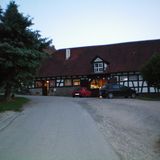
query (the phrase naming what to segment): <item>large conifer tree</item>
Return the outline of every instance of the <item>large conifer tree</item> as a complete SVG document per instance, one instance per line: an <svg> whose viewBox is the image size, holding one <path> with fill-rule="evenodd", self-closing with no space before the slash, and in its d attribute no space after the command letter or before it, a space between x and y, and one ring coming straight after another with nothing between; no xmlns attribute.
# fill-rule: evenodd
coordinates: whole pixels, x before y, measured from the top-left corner
<svg viewBox="0 0 160 160"><path fill-rule="evenodd" d="M25 16L21 13L19 13L18 8L18 7L13 0L12 2L10 2L6 10L4 12L1 8L0 13L0 84L1 88L3 85L5 92L5 96L6 100L9 100L11 96L12 90L16 87L26 83L33 79L34 76L42 58L46 55L43 51L44 48L48 47L51 41L46 39L47 38L42 39L41 36L38 31L34 31L28 27L32 26L32 21L30 17L26 16Z"/></svg>

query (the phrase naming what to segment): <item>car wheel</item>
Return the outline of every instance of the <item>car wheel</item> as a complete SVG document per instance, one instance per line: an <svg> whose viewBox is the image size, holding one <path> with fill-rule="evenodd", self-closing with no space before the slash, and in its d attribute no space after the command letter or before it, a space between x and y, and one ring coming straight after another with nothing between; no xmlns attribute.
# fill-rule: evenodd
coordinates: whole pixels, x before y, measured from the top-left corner
<svg viewBox="0 0 160 160"><path fill-rule="evenodd" d="M114 97L113 94L114 93L109 93L108 96L109 99L112 99Z"/></svg>
<svg viewBox="0 0 160 160"><path fill-rule="evenodd" d="M135 98L136 96L135 92L134 94L133 92L131 95L131 98Z"/></svg>

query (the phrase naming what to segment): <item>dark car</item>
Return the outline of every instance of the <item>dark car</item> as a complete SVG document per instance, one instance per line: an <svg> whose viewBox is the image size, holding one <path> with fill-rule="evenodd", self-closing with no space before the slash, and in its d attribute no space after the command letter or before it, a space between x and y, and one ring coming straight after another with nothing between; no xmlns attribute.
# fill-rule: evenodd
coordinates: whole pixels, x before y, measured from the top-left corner
<svg viewBox="0 0 160 160"><path fill-rule="evenodd" d="M136 96L136 91L128 87L122 85L116 84L107 84L103 86L102 87L100 90L100 96L104 98L108 97L109 98L113 98L115 96L123 96L127 98L128 97L135 98Z"/></svg>
<svg viewBox="0 0 160 160"><path fill-rule="evenodd" d="M72 96L74 97L78 96L76 97L90 97L92 93L91 93L90 89L89 91L86 87L79 87L81 88L77 88L72 92Z"/></svg>

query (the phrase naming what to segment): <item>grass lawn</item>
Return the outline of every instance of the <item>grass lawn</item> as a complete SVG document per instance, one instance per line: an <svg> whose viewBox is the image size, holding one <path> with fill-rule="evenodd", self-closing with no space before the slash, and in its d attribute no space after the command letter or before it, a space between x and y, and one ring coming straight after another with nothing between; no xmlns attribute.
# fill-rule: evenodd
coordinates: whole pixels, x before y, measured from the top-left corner
<svg viewBox="0 0 160 160"><path fill-rule="evenodd" d="M28 102L29 100L27 98L21 97L15 97L14 99L8 102L4 102L1 97L0 100L0 112L9 111L21 111L24 104Z"/></svg>

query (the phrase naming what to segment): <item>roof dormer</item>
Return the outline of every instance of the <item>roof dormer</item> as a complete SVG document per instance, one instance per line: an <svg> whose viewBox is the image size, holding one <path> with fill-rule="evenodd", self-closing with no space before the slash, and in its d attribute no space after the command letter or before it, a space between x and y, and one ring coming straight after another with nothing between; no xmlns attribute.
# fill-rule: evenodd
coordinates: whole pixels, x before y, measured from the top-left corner
<svg viewBox="0 0 160 160"><path fill-rule="evenodd" d="M97 56L98 57L96 57L92 60L92 64L94 73L103 73L105 70L106 72L106 70L108 66L108 64L101 58Z"/></svg>

